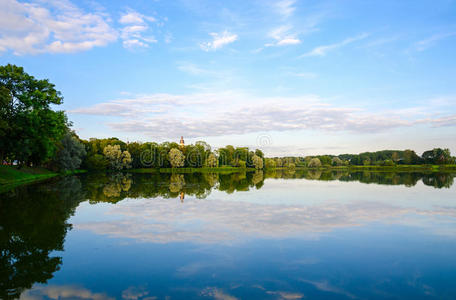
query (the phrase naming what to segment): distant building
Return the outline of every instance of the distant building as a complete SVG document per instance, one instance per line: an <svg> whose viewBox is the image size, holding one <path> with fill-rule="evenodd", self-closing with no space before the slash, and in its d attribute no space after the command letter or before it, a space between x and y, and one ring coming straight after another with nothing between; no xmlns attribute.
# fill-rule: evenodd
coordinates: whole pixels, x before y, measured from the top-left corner
<svg viewBox="0 0 456 300"><path fill-rule="evenodd" d="M180 147L184 147L185 145L184 141L183 136L181 136L180 143Z"/></svg>

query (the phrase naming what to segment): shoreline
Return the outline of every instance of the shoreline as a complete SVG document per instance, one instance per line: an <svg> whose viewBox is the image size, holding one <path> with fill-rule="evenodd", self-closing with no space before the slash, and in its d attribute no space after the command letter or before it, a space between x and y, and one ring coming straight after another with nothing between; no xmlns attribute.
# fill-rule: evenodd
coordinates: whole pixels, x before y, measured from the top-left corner
<svg viewBox="0 0 456 300"><path fill-rule="evenodd" d="M456 165L407 165L385 166L370 166L324 166L316 168L312 168L299 166L292 168L282 167L268 168L260 169L263 171L311 171L334 171L357 172L363 171L399 173L404 172L436 173L441 172L456 172ZM80 170L68 171L63 173L59 173L48 170L44 168L34 168L24 167L19 170L12 166L3 166L0 166L0 193L22 185L34 183L61 176L66 176L84 173L91 173L96 171ZM225 167L220 167L212 168L205 167L201 168L139 168L120 171L119 172L145 174L179 174L202 173L214 173L227 174L243 172L254 172L257 170L253 168ZM114 172L109 170L101 172Z"/></svg>
<svg viewBox="0 0 456 300"><path fill-rule="evenodd" d="M5 192L19 186L44 181L53 178L61 176L66 176L84 173L88 170L78 170L68 171L61 173L51 171L44 168L36 168L24 167L19 170L13 166L8 166L2 165L0 168L0 193Z"/></svg>

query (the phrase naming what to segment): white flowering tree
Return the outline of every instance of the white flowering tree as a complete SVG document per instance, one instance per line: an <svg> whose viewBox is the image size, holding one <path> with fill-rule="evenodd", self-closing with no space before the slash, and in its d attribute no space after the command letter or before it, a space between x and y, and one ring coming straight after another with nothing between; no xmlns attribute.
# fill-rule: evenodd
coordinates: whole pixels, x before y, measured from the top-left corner
<svg viewBox="0 0 456 300"><path fill-rule="evenodd" d="M120 146L118 145L108 145L103 149L103 153L107 159L112 170L117 170L127 169L131 168L132 159L130 153L127 151L121 151Z"/></svg>
<svg viewBox="0 0 456 300"><path fill-rule="evenodd" d="M171 164L172 168L173 168L184 167L185 157L183 154L179 149L174 148L170 150L168 155L170 164Z"/></svg>

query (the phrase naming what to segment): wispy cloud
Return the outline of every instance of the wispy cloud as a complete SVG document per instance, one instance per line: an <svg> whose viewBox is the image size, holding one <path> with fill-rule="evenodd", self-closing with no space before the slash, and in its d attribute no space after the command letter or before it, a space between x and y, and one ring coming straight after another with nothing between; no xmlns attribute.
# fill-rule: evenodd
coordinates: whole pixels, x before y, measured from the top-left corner
<svg viewBox="0 0 456 300"><path fill-rule="evenodd" d="M314 281L302 279L302 281L312 285L316 288L321 291L332 293L340 294L344 295L349 298L353 299L357 298L356 296L345 290L341 288L331 285L329 282L325 280L321 281Z"/></svg>
<svg viewBox="0 0 456 300"><path fill-rule="evenodd" d="M423 51L433 46L441 40L443 40L451 37L456 36L456 32L448 32L446 33L441 33L435 34L425 39L419 41L415 43L415 47L417 51Z"/></svg>
<svg viewBox="0 0 456 300"><path fill-rule="evenodd" d="M154 200L154 206L150 207L150 199L137 199L133 201L123 201L112 207L107 213L111 217L104 221L102 215L97 222L85 222L75 223L74 227L79 230L89 230L97 234L113 237L119 237L133 239L137 241L159 243L182 242L190 241L194 243L233 243L250 237L280 239L296 237L313 239L326 232L330 232L337 229L358 226L371 222L402 223L406 217L413 220L417 216L421 216L421 224L414 224L430 230L435 230L438 226L435 216L447 216L452 218L456 217L456 209L449 207L434 207L427 209L417 209L413 207L404 207L381 201L325 201L317 205L290 204L286 205L279 205L268 203L256 203L240 201L209 201L202 199L193 199L183 205L178 201L173 202L159 197ZM323 290L338 292L342 291L323 282L308 282ZM336 181L325 185L339 186ZM454 237L456 233L453 229L449 235Z"/></svg>
<svg viewBox="0 0 456 300"><path fill-rule="evenodd" d="M145 24L147 20L148 21L151 22L155 22L156 20L155 18L150 16L146 16L137 12L133 10L131 10L122 15L119 21L122 24Z"/></svg>
<svg viewBox="0 0 456 300"><path fill-rule="evenodd" d="M137 12L133 10L128 10L126 13L122 14L118 22L125 25L121 30L121 34L122 42L123 46L128 49L143 48L147 48L152 43L156 43L157 41L151 32L151 29L149 25L150 22L156 22L155 18L150 16L146 16Z"/></svg>
<svg viewBox="0 0 456 300"><path fill-rule="evenodd" d="M300 44L301 42L296 33L292 33L291 30L294 28L290 25L282 25L272 30L269 34L270 37L276 40L276 42L274 43L270 43L265 45L266 47L273 46L280 46L293 45Z"/></svg>
<svg viewBox="0 0 456 300"><path fill-rule="evenodd" d="M294 12L296 8L295 7L296 0L282 0L275 3L275 8L280 15L286 18L290 17Z"/></svg>
<svg viewBox="0 0 456 300"><path fill-rule="evenodd" d="M229 294L218 288L214 287L208 287L201 291L201 296L210 297L211 297L216 300L237 300L239 299Z"/></svg>
<svg viewBox="0 0 456 300"><path fill-rule="evenodd" d="M207 51L214 51L223 47L228 44L235 42L238 38L237 34L230 33L230 32L226 30L220 33L209 33L213 38L213 40L208 42L201 43L200 46L202 50Z"/></svg>
<svg viewBox="0 0 456 300"><path fill-rule="evenodd" d="M260 98L246 94L227 91L218 93L199 93L182 95L164 94L153 94L110 101L70 111L71 113L112 116L121 118L108 124L111 128L123 132L141 132L146 135L161 138L167 138L185 133L187 137L202 137L252 133L270 131L317 130L337 132L342 131L365 133L380 132L389 129L412 126L418 123L423 123L435 126L453 126L454 118L450 116L446 118L438 117L423 119L422 115L414 116L409 113L405 115L388 111L371 113L355 107L341 107L325 103L321 98L314 96L266 98ZM184 68L191 72L198 73L205 72L191 65Z"/></svg>
<svg viewBox="0 0 456 300"><path fill-rule="evenodd" d="M22 294L20 299L36 300L39 299L81 299L104 300L114 300L114 298L109 296L104 293L95 293L88 289L81 287L69 285L49 285L45 286L36 285L31 289L26 291Z"/></svg>
<svg viewBox="0 0 456 300"><path fill-rule="evenodd" d="M203 74L210 75L215 75L214 72L211 71L203 68L193 63L189 62L179 62L177 63L177 67L180 71L193 75L205 75Z"/></svg>
<svg viewBox="0 0 456 300"><path fill-rule="evenodd" d="M68 53L82 51L106 45L117 40L118 34L116 30L111 27L108 17L101 13L86 13L70 2L61 0L55 1L45 1L19 2L15 0L3 0L1 4L0 17L0 53L10 50L17 55L45 53Z"/></svg>
<svg viewBox="0 0 456 300"><path fill-rule="evenodd" d="M364 33L357 36L348 38L346 39L341 42L327 45L319 46L308 52L302 55L300 56L302 57L317 56L324 56L329 52L336 49L343 47L347 45L366 38L370 35L366 33Z"/></svg>

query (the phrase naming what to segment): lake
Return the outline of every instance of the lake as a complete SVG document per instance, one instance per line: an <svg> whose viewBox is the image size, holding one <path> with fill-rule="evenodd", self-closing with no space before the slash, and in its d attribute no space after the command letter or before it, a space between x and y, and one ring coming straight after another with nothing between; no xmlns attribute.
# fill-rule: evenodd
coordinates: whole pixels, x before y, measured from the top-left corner
<svg viewBox="0 0 456 300"><path fill-rule="evenodd" d="M456 190L453 181L455 174L386 173L374 172L329 172L287 171L222 174L89 174L67 177L22 187L0 194L0 299L226 299L456 299Z"/></svg>

